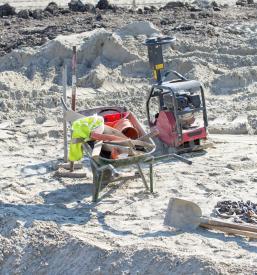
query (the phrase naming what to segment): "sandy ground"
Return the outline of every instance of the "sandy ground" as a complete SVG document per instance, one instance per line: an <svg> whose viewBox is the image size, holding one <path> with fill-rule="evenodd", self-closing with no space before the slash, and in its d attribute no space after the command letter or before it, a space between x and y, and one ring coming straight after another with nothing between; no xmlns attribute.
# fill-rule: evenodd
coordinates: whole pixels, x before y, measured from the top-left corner
<svg viewBox="0 0 257 275"><path fill-rule="evenodd" d="M52 167L56 160L49 151L43 154L51 146L56 154L61 155L61 146L54 140L38 140L36 147L30 143L25 155L22 148L3 156L6 162L2 165L1 194L1 233L2 255L1 266L2 274L29 274L33 273L44 274L123 274L157 274L194 274L254 274L256 268L256 242L237 237L225 236L221 233L197 229L195 232L177 232L162 225L169 197L183 197L198 203L208 216L216 202L221 199L256 199L256 192L248 192L255 189L256 181L256 138L248 136L213 136L217 148L191 156L194 162L191 167L177 162L169 162L155 167L155 193L151 195L145 191L141 181L131 181L107 188L100 202L96 204L91 203L91 176L87 179L73 181L66 179L59 180L52 177Z"/></svg>
<svg viewBox="0 0 257 275"><path fill-rule="evenodd" d="M257 85L256 33L257 27L253 9L227 9L211 18L198 15L196 19L191 18L190 12L176 13L176 23L171 22L172 13L160 14L167 24L161 26L159 17L154 14L146 18L156 25L144 21L127 24L132 19L127 15L115 15L111 23L107 13L103 15L106 28L94 28L87 31L58 37L36 47L15 49L0 58L0 119L0 175L0 274L255 274L257 267L257 245L255 241L200 229L190 232L184 232L165 227L163 223L168 201L172 197L182 197L194 201L200 205L205 215L211 215L217 201L224 199L256 201L257 163L256 145L257 117L256 103ZM139 179L110 185L101 192L101 199L97 204L91 201L92 180L88 160L83 160L88 178L74 180L54 177L54 171L58 163L62 162L63 151L62 138L62 111L60 106L61 86L60 69L66 62L70 73L71 46L78 45L78 109L108 104L127 105L146 127L144 105L149 86L150 73L147 63L146 50L142 43L146 37L161 32L167 34L175 34L178 39L177 50L166 49L165 54L167 65L191 78L198 78L205 84L210 126L210 138L214 143L214 147L206 151L185 155L194 161L192 166L172 160L156 165L154 172L155 187L154 194L148 193ZM35 21L29 20L21 23L37 30ZM183 16L187 18L194 28L190 28L183 21ZM148 174L148 169L144 166L144 172ZM134 15L134 21L139 19Z"/></svg>

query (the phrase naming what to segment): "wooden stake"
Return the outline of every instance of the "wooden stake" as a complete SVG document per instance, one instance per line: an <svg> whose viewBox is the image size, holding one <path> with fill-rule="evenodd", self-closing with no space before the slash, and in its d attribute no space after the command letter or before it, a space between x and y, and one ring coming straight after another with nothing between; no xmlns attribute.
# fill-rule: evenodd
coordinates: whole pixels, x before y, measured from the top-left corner
<svg viewBox="0 0 257 275"><path fill-rule="evenodd" d="M56 171L55 174L56 177L74 178L88 178L88 177L87 173L83 172L79 173L68 172L64 171Z"/></svg>

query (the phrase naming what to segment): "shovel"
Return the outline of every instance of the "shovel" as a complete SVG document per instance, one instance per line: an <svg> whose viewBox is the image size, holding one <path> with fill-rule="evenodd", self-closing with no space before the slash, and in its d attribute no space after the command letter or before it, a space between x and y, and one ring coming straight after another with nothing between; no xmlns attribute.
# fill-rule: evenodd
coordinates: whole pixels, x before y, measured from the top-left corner
<svg viewBox="0 0 257 275"><path fill-rule="evenodd" d="M181 229L187 231L196 229L199 226L210 229L222 231L231 234L236 234L246 236L252 238L257 238L257 227L244 225L235 224L227 222L223 222L216 219L212 219L207 217L203 217L201 209L198 205L190 201L182 199L176 198L172 198L169 202L164 222L165 225L170 226Z"/></svg>

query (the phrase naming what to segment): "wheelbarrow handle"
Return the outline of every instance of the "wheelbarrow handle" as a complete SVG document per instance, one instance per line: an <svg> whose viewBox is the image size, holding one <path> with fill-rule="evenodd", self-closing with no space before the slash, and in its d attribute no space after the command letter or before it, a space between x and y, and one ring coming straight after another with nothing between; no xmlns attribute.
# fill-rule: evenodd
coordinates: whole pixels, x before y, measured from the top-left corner
<svg viewBox="0 0 257 275"><path fill-rule="evenodd" d="M192 165L193 162L179 155L175 154L173 154L173 156L174 158L179 160L189 165Z"/></svg>
<svg viewBox="0 0 257 275"><path fill-rule="evenodd" d="M175 154L165 154L167 155L163 155L154 157L153 156L145 160L144 162L156 162L170 158L174 158L183 162L189 165L191 165L193 162L179 155Z"/></svg>

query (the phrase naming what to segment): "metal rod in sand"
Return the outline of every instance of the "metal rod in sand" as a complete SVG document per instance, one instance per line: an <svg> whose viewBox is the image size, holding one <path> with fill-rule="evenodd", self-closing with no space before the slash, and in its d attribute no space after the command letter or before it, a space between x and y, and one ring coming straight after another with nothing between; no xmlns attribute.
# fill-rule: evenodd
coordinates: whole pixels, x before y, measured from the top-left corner
<svg viewBox="0 0 257 275"><path fill-rule="evenodd" d="M73 50L72 65L72 89L71 106L72 110L75 111L76 109L76 83L77 63L77 51L76 46L73 46ZM71 172L74 171L74 162L70 162L70 170Z"/></svg>
<svg viewBox="0 0 257 275"><path fill-rule="evenodd" d="M64 163L67 163L68 161L68 146L67 129L67 122L64 116L66 111L67 110L63 109L63 128L64 146ZM62 76L63 94L63 99L66 105L67 99L67 66L65 63L62 68Z"/></svg>

